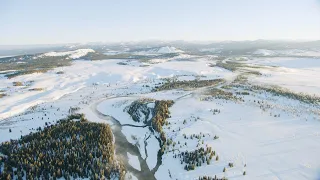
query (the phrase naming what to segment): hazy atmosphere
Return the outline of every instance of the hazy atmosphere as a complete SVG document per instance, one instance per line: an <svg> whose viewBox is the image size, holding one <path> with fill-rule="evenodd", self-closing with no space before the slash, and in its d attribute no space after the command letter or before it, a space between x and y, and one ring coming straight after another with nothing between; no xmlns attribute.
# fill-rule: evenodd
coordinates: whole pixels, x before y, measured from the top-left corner
<svg viewBox="0 0 320 180"><path fill-rule="evenodd" d="M291 40L313 40L320 39L320 0L244 0L240 1L232 0L208 0L196 1L192 0L160 1L149 1L145 0L133 1L111 1L107 0L87 1L82 0L76 1L69 1L59 0L53 1L33 0L27 1L5 0L0 2L0 21L2 25L0 31L0 45L37 44L74 43L103 41L104 42L152 40L183 40L194 41L251 40L261 39L276 40L282 39Z"/></svg>

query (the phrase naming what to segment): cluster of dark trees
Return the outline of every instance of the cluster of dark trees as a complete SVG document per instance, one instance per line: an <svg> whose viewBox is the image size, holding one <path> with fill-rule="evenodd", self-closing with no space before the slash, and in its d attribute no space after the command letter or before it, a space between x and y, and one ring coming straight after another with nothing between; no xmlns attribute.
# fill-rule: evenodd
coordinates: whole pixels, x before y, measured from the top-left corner
<svg viewBox="0 0 320 180"><path fill-rule="evenodd" d="M13 86L23 86L25 84L23 82L17 81L18 82L13 82Z"/></svg>
<svg viewBox="0 0 320 180"><path fill-rule="evenodd" d="M183 137L186 139L193 139L194 138L199 140L203 137L205 137L205 134L199 133L201 134L196 135L198 134L191 134L190 137L186 137L188 136L185 134L183 134Z"/></svg>
<svg viewBox="0 0 320 180"><path fill-rule="evenodd" d="M159 133L160 133L160 141L161 139L160 146L160 150L157 155L161 157L164 153L166 148L166 143L167 139L165 134L163 131L162 126L165 126L163 125L168 124L167 119L168 118L170 117L169 107L171 107L174 103L174 101L170 100L156 100L155 102L155 106L153 112L153 116L151 120L152 126L153 129Z"/></svg>
<svg viewBox="0 0 320 180"><path fill-rule="evenodd" d="M218 109L214 109L210 111L213 112L213 115L220 114L220 110Z"/></svg>
<svg viewBox="0 0 320 180"><path fill-rule="evenodd" d="M57 74L64 74L64 71L59 71L57 72L55 73Z"/></svg>
<svg viewBox="0 0 320 180"><path fill-rule="evenodd" d="M232 101L243 101L243 98L240 96L239 98L239 94L234 95L232 92L225 91L217 88L212 88L210 89L203 94L208 96L201 99L202 100L207 101L211 101L215 99L234 100ZM224 88L228 86L224 86L223 88L228 89L230 88Z"/></svg>
<svg viewBox="0 0 320 180"><path fill-rule="evenodd" d="M215 79L211 80L200 80L182 81L168 81L157 86L152 90L154 91L158 91L175 89L184 88L199 88L203 87L216 85L225 81L226 80L220 79Z"/></svg>
<svg viewBox="0 0 320 180"><path fill-rule="evenodd" d="M113 59L126 59L131 60L136 59L142 62L147 62L152 59L160 59L174 57L180 55L177 53L173 53L157 55L137 55L133 54L130 52L117 54L111 55L107 55L97 51L95 52L90 52L86 55L82 57L82 59L89 60L94 60Z"/></svg>
<svg viewBox="0 0 320 180"><path fill-rule="evenodd" d="M258 104L260 109L264 111L267 111L267 109L273 109L273 106L272 106L265 101L262 100L262 101L257 100L259 101L253 100L255 101L253 102ZM272 114L270 111L270 116L279 117L280 117L280 114Z"/></svg>
<svg viewBox="0 0 320 180"><path fill-rule="evenodd" d="M233 72L243 68L246 67L253 67L248 65L243 63L232 61L228 61L222 62L224 61L218 61L216 64L217 67L223 68ZM249 71L242 73L237 77L235 81L241 83L241 82L246 83L246 80L248 75L252 75L261 76L262 74L260 72L256 71Z"/></svg>
<svg viewBox="0 0 320 180"><path fill-rule="evenodd" d="M229 96L229 97L222 95L218 95L214 96L209 96L201 98L202 101L214 101L216 99L220 99L228 101L229 100L240 102L245 102L243 98L242 97L232 96L233 97Z"/></svg>
<svg viewBox="0 0 320 180"><path fill-rule="evenodd" d="M206 147L206 149L205 150L202 146L201 148L191 152L186 151L174 156L174 158L175 158L179 157L182 165L184 163L186 164L184 168L184 169L188 171L190 170L194 170L195 168L200 166L205 163L209 165L211 161L216 154L214 150L213 152L211 147ZM218 159L218 155L217 158L215 159Z"/></svg>
<svg viewBox="0 0 320 180"><path fill-rule="evenodd" d="M141 115L141 113L145 115L144 116L143 122L146 123L149 118L150 115L152 115L151 110L152 112L152 109L148 107L148 103L154 100L145 99L141 99L143 100L138 100L133 102L129 107L127 112L132 118L135 122L140 122L142 120Z"/></svg>
<svg viewBox="0 0 320 180"><path fill-rule="evenodd" d="M45 89L43 88L33 88L29 89L29 91L43 91Z"/></svg>
<svg viewBox="0 0 320 180"><path fill-rule="evenodd" d="M56 179L64 177L65 179L76 178L88 178L93 179L114 178L123 179L125 171L123 165L116 160L114 154L113 135L110 126L106 124L94 123L88 122L82 114L70 115L67 119L60 120L54 125L47 126L41 130L41 128L36 132L22 137L18 140L13 140L0 144L0 155L3 154L0 158L0 165L3 169L2 173L0 167L0 179Z"/></svg>
<svg viewBox="0 0 320 180"><path fill-rule="evenodd" d="M236 92L237 95L250 95L250 93L245 91L241 92Z"/></svg>
<svg viewBox="0 0 320 180"><path fill-rule="evenodd" d="M34 69L30 70L22 70L16 71L12 73L6 74L5 77L7 77L9 79L19 76L28 74L39 73L44 73L48 71L50 69Z"/></svg>
<svg viewBox="0 0 320 180"><path fill-rule="evenodd" d="M224 61L219 61L215 64L217 65L215 66L226 69L230 71L235 71L239 68L243 66L243 64L229 61L223 62Z"/></svg>
<svg viewBox="0 0 320 180"><path fill-rule="evenodd" d="M162 127L166 123L166 119L170 117L169 107L171 107L172 106L174 102L171 100L158 100L156 101L155 102L154 115L152 119L151 118L152 124L152 126L154 130L160 133L160 137L163 143L162 143L163 145L166 141L165 133L163 132Z"/></svg>
<svg viewBox="0 0 320 180"><path fill-rule="evenodd" d="M216 174L215 177L207 176L205 176L199 177L199 180L226 180L228 179L224 177L222 178L217 178Z"/></svg>
<svg viewBox="0 0 320 180"><path fill-rule="evenodd" d="M2 93L0 93L0 98L2 98L6 96L6 94Z"/></svg>

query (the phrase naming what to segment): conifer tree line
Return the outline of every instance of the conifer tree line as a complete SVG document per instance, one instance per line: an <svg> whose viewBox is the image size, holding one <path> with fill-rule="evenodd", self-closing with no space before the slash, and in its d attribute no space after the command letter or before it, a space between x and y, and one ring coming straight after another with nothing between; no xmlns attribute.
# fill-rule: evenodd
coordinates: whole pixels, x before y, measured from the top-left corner
<svg viewBox="0 0 320 180"><path fill-rule="evenodd" d="M254 90L259 90L267 92L272 94L275 96L281 96L300 101L306 103L315 105L319 105L320 103L320 98L319 96L293 92L288 89L287 89L280 87L274 86L270 87L266 87L255 85L250 88Z"/></svg>
<svg viewBox="0 0 320 180"><path fill-rule="evenodd" d="M154 115L152 119L152 126L154 130L160 133L160 137L162 141L162 145L163 144L166 142L166 138L165 134L162 129L162 126L166 124L166 119L169 118L170 115L169 108L170 107L172 106L174 102L171 100L158 100L156 101L155 102Z"/></svg>
<svg viewBox="0 0 320 180"><path fill-rule="evenodd" d="M182 81L178 81L174 80L173 81L169 80L167 82L158 84L158 85L154 87L153 92L167 90L183 88L199 88L203 87L216 85L225 81L226 80L220 79L219 79L201 80L195 79L197 80L191 80L187 81L187 80Z"/></svg>
<svg viewBox="0 0 320 180"><path fill-rule="evenodd" d="M226 180L228 179L224 177L222 178L217 178L216 174L214 177L208 176L204 176L197 178L200 180Z"/></svg>
<svg viewBox="0 0 320 180"><path fill-rule="evenodd" d="M42 129L38 127L38 131L22 137L18 140L13 140L0 144L0 174L0 179L50 179L54 180L63 177L68 180L70 178L109 179L115 178L123 180L125 171L123 166L120 162L116 160L114 151L113 136L110 126L106 124L89 122L82 114L74 114L65 119L60 120L54 125L47 126Z"/></svg>

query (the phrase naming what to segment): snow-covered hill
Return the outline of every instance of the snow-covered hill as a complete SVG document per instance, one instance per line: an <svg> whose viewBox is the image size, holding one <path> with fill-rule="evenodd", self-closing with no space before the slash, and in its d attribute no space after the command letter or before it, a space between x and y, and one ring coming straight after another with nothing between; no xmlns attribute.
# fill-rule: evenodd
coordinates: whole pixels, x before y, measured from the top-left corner
<svg viewBox="0 0 320 180"><path fill-rule="evenodd" d="M315 49L311 50L292 49L280 50L272 50L264 49L260 49L258 50L257 50L252 53L253 55L270 56L302 56L319 57L320 55L320 50Z"/></svg>
<svg viewBox="0 0 320 180"><path fill-rule="evenodd" d="M40 56L40 57L47 56L66 56L71 59L77 59L82 57L86 55L90 52L96 52L92 49L79 49L77 50L72 51L56 52L51 52L45 53L41 55Z"/></svg>
<svg viewBox="0 0 320 180"><path fill-rule="evenodd" d="M162 54L177 53L181 53L185 52L181 50L172 46L162 46L164 47L159 47L147 49L136 51L135 50L134 54L141 55L147 55Z"/></svg>
<svg viewBox="0 0 320 180"><path fill-rule="evenodd" d="M206 52L217 53L221 53L222 48L204 48L199 50L201 51L199 52Z"/></svg>
<svg viewBox="0 0 320 180"><path fill-rule="evenodd" d="M256 51L252 53L255 55L270 56L278 54L274 51L265 49L258 49L260 50L256 50Z"/></svg>

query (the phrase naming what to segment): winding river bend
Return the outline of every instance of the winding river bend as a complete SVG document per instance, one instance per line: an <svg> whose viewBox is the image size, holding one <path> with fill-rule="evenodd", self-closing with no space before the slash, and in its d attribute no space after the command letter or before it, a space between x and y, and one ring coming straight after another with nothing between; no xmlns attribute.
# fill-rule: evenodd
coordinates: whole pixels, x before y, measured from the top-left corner
<svg viewBox="0 0 320 180"><path fill-rule="evenodd" d="M115 148L117 157L121 159L125 166L127 170L140 180L155 180L155 173L158 169L162 162L161 161L161 157L158 156L157 161L155 168L150 170L146 161L146 159L143 159L137 146L134 145L127 141L126 137L125 136L121 131L123 126L127 126L139 128L148 127L150 127L150 125L139 126L128 124L121 125L119 121L113 117L111 116L106 115L102 113L97 110L97 105L103 101L107 100L112 98L110 98L105 98L96 102L90 107L91 111L101 119L112 122L112 129L115 139ZM129 164L128 159L127 153L129 153L133 155L138 157L140 163L141 171L138 170L134 168ZM148 128L151 130L152 132L152 128ZM145 146L147 145L145 141ZM113 97L113 98L117 98L118 97ZM159 138L158 141L160 141Z"/></svg>

